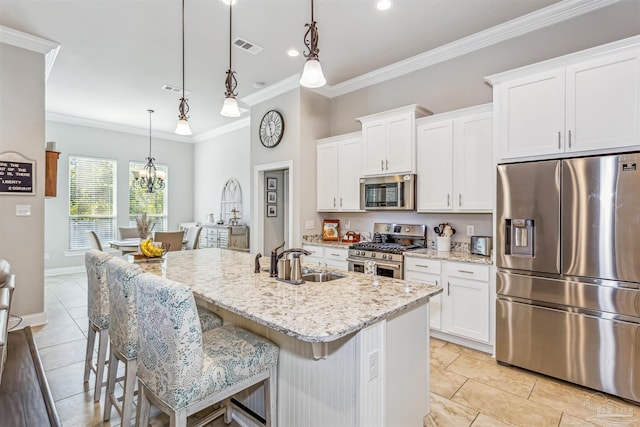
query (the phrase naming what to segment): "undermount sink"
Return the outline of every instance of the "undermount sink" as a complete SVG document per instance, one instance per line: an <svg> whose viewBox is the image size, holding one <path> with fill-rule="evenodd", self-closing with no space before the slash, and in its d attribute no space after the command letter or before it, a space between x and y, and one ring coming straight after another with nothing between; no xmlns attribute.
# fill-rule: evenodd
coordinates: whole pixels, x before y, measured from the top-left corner
<svg viewBox="0 0 640 427"><path fill-rule="evenodd" d="M310 282L326 282L336 280L347 276L339 273L322 271L313 271L311 272L303 272L302 276L302 280Z"/></svg>

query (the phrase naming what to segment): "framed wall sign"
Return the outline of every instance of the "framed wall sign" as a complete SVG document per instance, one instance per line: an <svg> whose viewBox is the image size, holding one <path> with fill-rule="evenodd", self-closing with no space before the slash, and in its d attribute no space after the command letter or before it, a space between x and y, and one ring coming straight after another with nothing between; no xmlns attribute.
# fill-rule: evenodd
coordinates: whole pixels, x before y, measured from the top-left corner
<svg viewBox="0 0 640 427"><path fill-rule="evenodd" d="M277 215L277 206L275 205L268 205L267 208L267 217L276 217Z"/></svg>
<svg viewBox="0 0 640 427"><path fill-rule="evenodd" d="M268 177L267 180L267 190L276 190L277 188L277 179L274 177Z"/></svg>
<svg viewBox="0 0 640 427"><path fill-rule="evenodd" d="M323 220L322 236L322 240L331 241L337 241L340 239L339 226L339 220Z"/></svg>
<svg viewBox="0 0 640 427"><path fill-rule="evenodd" d="M16 152L5 152L0 154L0 194L21 195L35 195L35 173L36 169L34 160L31 160Z"/></svg>
<svg viewBox="0 0 640 427"><path fill-rule="evenodd" d="M267 194L267 203L272 204L278 203L277 202L277 192L273 191L268 191Z"/></svg>

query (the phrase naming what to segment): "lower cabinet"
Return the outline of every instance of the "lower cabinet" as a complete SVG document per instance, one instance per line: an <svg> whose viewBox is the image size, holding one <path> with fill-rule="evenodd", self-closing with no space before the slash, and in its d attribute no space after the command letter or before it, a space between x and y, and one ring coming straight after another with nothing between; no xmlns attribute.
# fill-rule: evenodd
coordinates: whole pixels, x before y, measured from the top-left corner
<svg viewBox="0 0 640 427"><path fill-rule="evenodd" d="M200 237L200 248L221 248L228 249L229 233L230 226L221 225L204 225Z"/></svg>
<svg viewBox="0 0 640 427"><path fill-rule="evenodd" d="M305 244L302 248L312 253L312 255L305 255L303 259L303 263L309 266L328 267L348 271L348 249L346 248L316 245L309 245Z"/></svg>
<svg viewBox="0 0 640 427"><path fill-rule="evenodd" d="M452 337L458 337L475 341L485 344L491 344L490 325L490 291L489 266L485 265L444 261L420 258L405 257L405 279L416 282L442 286L444 292L430 300L430 325L432 330L442 332L437 337L445 339Z"/></svg>

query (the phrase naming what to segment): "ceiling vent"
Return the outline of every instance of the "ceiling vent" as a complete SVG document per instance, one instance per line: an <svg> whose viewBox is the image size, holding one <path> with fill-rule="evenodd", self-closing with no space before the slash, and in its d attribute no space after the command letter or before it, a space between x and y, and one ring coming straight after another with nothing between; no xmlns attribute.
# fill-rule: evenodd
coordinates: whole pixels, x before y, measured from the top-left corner
<svg viewBox="0 0 640 427"><path fill-rule="evenodd" d="M255 55L256 54L263 50L263 48L253 43L241 38L237 38L233 41L233 45L238 48L242 50Z"/></svg>
<svg viewBox="0 0 640 427"><path fill-rule="evenodd" d="M174 86L166 84L162 86L162 90L163 90L181 95L182 95L182 89L179 87ZM184 92L185 94L185 98L189 96L191 92L190 90L185 90Z"/></svg>

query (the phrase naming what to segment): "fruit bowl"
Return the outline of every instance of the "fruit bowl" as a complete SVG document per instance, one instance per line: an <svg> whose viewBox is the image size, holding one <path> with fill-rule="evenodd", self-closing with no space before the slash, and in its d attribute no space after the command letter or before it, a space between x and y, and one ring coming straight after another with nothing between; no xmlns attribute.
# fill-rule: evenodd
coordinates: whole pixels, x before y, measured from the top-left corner
<svg viewBox="0 0 640 427"><path fill-rule="evenodd" d="M160 262L164 260L165 256L168 251L170 247L170 243L158 242L153 242L151 238L140 242L140 252L134 253L133 258L135 262Z"/></svg>

